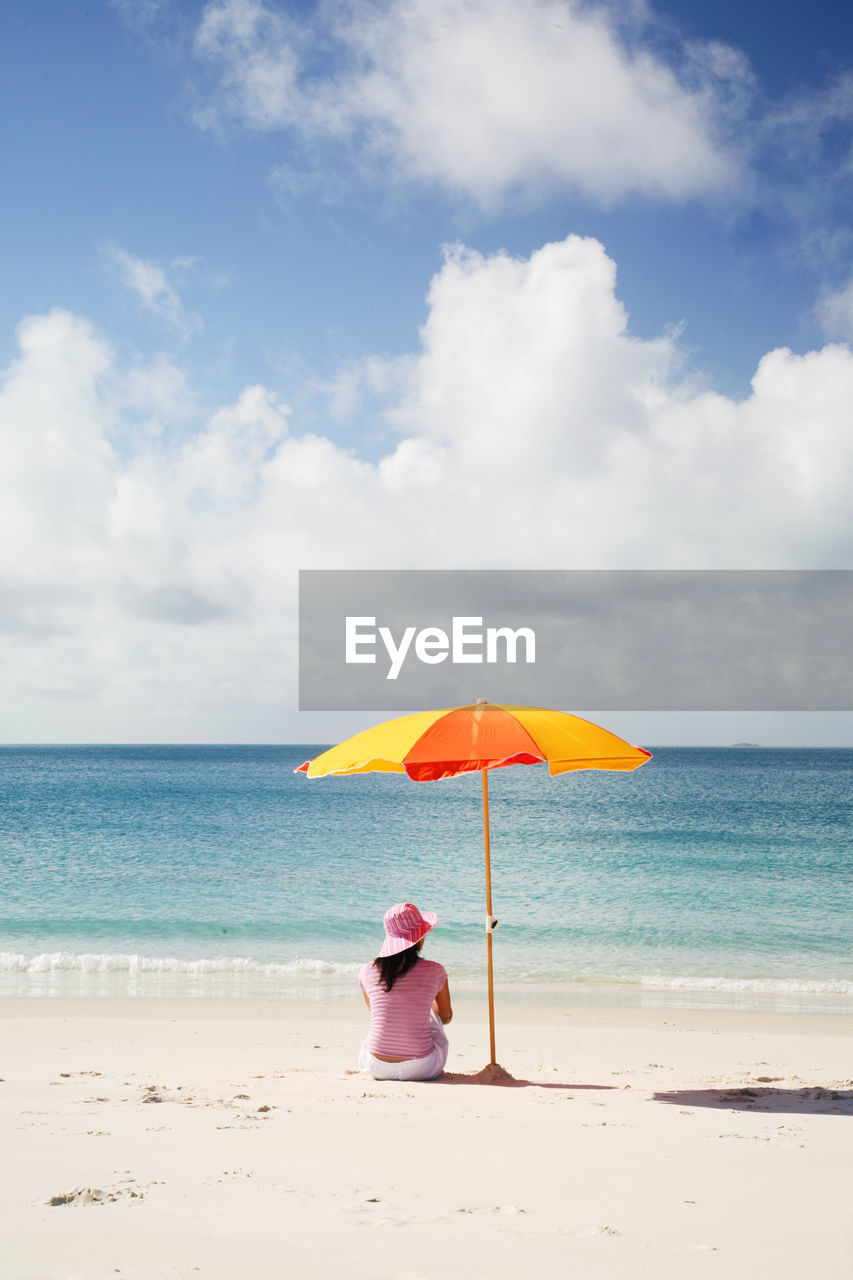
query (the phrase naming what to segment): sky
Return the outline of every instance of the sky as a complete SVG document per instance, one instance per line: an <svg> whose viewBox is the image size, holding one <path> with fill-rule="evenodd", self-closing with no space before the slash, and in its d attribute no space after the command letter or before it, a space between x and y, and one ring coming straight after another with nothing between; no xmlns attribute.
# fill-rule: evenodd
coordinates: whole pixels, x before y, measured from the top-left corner
<svg viewBox="0 0 853 1280"><path fill-rule="evenodd" d="M297 571L321 568L853 569L853 214L853 19L840 3L749 5L707 0L579 4L558 0L299 0L92 0L6 0L0 20L2 286L0 304L0 742L325 742L364 726L365 717L297 711ZM638 742L853 745L849 713L752 715L609 714L608 726Z"/></svg>

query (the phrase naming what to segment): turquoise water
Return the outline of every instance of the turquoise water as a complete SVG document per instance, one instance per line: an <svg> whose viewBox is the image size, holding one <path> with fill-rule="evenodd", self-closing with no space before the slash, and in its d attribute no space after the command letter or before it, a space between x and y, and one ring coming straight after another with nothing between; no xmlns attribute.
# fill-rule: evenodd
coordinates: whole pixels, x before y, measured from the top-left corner
<svg viewBox="0 0 853 1280"><path fill-rule="evenodd" d="M385 907L406 898L440 914L429 952L447 965L457 990L477 992L483 981L484 891L480 779L475 775L424 785L386 774L310 781L291 770L322 747L179 747L0 747L0 994L336 995L351 991L355 969L377 949ZM553 779L540 767L513 767L490 774L496 980L512 997L582 999L826 1008L853 1012L853 750L660 749L649 764L633 774L585 772Z"/></svg>

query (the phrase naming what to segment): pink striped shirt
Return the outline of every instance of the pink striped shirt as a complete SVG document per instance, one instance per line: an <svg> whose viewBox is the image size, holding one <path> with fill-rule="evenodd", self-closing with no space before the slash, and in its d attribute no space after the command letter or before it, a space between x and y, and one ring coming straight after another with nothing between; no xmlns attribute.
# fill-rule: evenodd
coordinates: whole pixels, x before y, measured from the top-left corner
<svg viewBox="0 0 853 1280"><path fill-rule="evenodd" d="M430 1055L434 1047L429 1028L430 1012L433 1001L447 980L446 970L439 963L421 958L404 976L396 980L390 992L386 992L379 979L379 974L372 961L363 966L359 973L359 984L370 1000L371 1025L366 1044L370 1052L403 1058L422 1058Z"/></svg>

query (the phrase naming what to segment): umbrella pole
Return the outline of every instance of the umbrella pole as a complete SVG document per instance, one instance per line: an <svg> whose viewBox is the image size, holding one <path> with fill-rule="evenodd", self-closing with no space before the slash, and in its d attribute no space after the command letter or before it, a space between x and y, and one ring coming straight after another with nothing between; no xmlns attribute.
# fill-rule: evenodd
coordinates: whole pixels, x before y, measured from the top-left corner
<svg viewBox="0 0 853 1280"><path fill-rule="evenodd" d="M489 809L487 771L485 767L482 771L485 864L486 905L487 911L487 970L491 1065L496 1064L493 972L492 951L492 928L491 923L492 913L490 851Z"/></svg>

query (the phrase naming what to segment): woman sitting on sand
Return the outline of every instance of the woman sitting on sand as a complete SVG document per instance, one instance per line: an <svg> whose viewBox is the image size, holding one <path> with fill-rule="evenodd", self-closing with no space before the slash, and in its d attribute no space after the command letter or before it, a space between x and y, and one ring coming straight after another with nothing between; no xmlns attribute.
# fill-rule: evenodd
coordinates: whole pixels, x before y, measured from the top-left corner
<svg viewBox="0 0 853 1280"><path fill-rule="evenodd" d="M359 1061L360 1070L376 1079L405 1080L426 1080L439 1076L446 1062L449 1045L442 1025L451 1022L452 1011L446 971L441 964L419 957L426 935L435 925L438 917L432 911L422 914L411 902L392 906L384 916L385 939L377 958L361 968L358 981L371 1014L370 1032L360 1048Z"/></svg>

